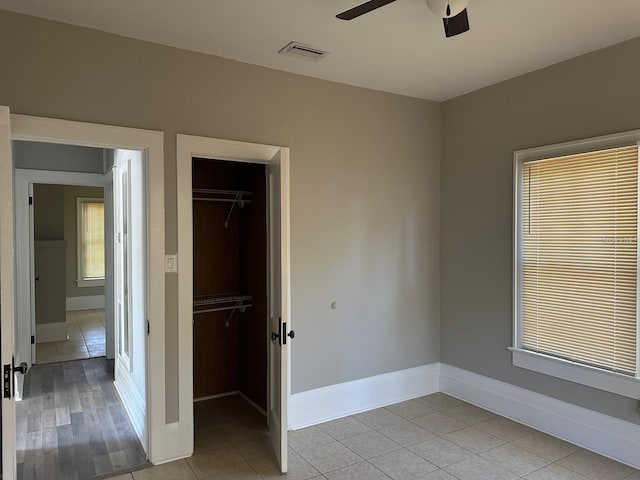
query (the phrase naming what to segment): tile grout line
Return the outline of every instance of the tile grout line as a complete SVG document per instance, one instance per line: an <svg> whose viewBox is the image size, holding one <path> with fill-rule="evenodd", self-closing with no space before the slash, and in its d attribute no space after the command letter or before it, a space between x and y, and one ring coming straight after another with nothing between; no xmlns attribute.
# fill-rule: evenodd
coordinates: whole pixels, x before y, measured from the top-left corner
<svg viewBox="0 0 640 480"><path fill-rule="evenodd" d="M460 431L469 428L475 428L490 436L495 438L501 442L501 444L482 452L476 453L471 452L455 442L453 442L457 447L462 449L471 455L468 458L476 457L488 462L492 465L501 469L513 475L518 479L524 478L528 475L554 464L558 464L563 459L580 451L573 452L563 456L560 458L553 461L539 455L524 448L514 445L515 446L528 453L539 457L548 462L548 463L543 466L529 472L524 475L520 475L489 459L483 457L482 454L495 449L501 448L507 445L511 445L520 438L525 437L530 434L523 435L511 441L507 441L489 432L486 432L476 427L479 423L483 423L484 421L488 421L494 418L505 418L495 415L493 416L475 423L469 424L465 422L462 422L456 418L449 415L445 412L457 407L453 407L447 408L437 411L432 412L435 413L441 413L446 416L465 424L465 426L446 433L445 435L458 431ZM340 440L336 438L328 432L323 429L319 424L318 428L330 437L358 456L358 454L343 443L343 441L368 432L360 433L346 437ZM403 420L424 429L437 437L446 441L450 441L442 435L431 431L421 425L420 425L412 421L417 418L421 418L423 416L417 417L411 419L397 415ZM455 476L443 468L433 464L419 454L416 454L421 458L438 469L448 473L455 477ZM375 432L392 441L395 441L382 433L378 430L373 429L369 430ZM404 446L400 445L400 448L394 451L402 450L402 449L410 451L408 447L413 445ZM378 470L380 470L369 461L372 459L366 459L362 459ZM569 470L579 475L579 473L569 467ZM331 473L341 469L339 468L325 473ZM382 454L371 458L376 458L385 455L386 453ZM384 407L389 413L394 413ZM345 418L354 418L354 416L344 417ZM296 453L301 454L292 447ZM428 413L422 416L430 415L430 413ZM372 428L370 426L365 424L368 428ZM341 467L342 468L347 468L349 466ZM534 428L532 433L536 431ZM453 465L460 462L455 462ZM381 427L382 429L387 427ZM361 463L360 461L355 463ZM416 444L423 443L419 442ZM629 477L634 474L632 473Z"/></svg>

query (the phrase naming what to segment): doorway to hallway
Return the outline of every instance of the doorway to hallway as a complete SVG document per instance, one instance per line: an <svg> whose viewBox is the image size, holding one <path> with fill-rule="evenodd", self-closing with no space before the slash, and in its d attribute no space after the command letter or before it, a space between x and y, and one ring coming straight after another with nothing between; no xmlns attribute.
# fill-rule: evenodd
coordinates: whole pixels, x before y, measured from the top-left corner
<svg viewBox="0 0 640 480"><path fill-rule="evenodd" d="M29 142L14 142L15 185L16 207L16 267L17 283L26 287L17 291L17 353L30 369L16 381L16 479L42 478L42 464L51 464L46 478L53 478L53 471L62 478L84 479L103 474L136 468L146 464L147 426L146 412L147 298L146 290L144 157L142 152ZM51 162L51 170L34 169L30 163L40 151L45 158L59 158L55 153L60 148L77 152L79 161L85 161L98 151L100 161L86 167L95 171L82 173L59 170L70 165ZM96 427L102 417L106 430Z"/></svg>

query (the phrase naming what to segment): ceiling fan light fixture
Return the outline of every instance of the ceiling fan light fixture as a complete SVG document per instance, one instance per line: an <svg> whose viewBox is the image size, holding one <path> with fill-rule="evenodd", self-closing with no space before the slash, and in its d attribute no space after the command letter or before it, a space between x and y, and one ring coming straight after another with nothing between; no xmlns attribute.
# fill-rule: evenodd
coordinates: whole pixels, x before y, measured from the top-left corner
<svg viewBox="0 0 640 480"><path fill-rule="evenodd" d="M467 6L470 0L426 0L428 8L436 15L442 18L449 18L454 17L463 11Z"/></svg>

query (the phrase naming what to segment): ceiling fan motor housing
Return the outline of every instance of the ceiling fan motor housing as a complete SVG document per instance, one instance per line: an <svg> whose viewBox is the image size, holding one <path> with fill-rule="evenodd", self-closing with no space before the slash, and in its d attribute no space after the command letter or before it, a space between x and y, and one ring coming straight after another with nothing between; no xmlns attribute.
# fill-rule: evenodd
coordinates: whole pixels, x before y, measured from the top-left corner
<svg viewBox="0 0 640 480"><path fill-rule="evenodd" d="M429 9L436 15L442 18L450 18L455 16L462 12L467 6L470 0L426 0Z"/></svg>

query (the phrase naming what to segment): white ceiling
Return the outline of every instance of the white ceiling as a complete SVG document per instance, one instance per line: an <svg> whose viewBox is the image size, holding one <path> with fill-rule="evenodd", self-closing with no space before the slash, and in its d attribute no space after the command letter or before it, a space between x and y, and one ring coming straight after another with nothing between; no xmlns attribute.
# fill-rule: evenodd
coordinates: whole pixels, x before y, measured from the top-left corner
<svg viewBox="0 0 640 480"><path fill-rule="evenodd" d="M457 37L445 39L441 20L429 12L424 0L400 0L352 21L342 21L335 18L336 14L365 0L0 0L0 8L83 26L122 35L328 80L411 96L440 101L582 54L640 36L640 0L471 0L468 8L471 30ZM290 41L297 41L331 52L323 61L315 62L280 55L276 52Z"/></svg>

